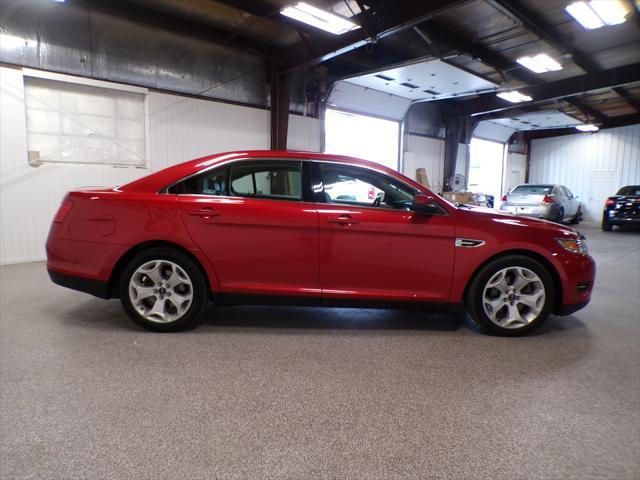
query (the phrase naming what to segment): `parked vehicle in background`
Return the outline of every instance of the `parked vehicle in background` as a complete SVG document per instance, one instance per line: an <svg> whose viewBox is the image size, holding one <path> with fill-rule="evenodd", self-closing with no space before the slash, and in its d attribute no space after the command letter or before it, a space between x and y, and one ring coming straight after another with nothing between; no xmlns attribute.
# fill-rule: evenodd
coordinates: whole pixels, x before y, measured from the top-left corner
<svg viewBox="0 0 640 480"><path fill-rule="evenodd" d="M581 204L576 196L565 186L548 184L522 184L517 186L510 192L502 197L500 211L507 212L513 214L547 219L560 223L567 221L576 224L580 222L583 216Z"/></svg>
<svg viewBox="0 0 640 480"><path fill-rule="evenodd" d="M614 225L640 225L640 185L629 185L620 188L616 194L610 197L605 201L602 219L602 229L605 231L611 231Z"/></svg>
<svg viewBox="0 0 640 480"><path fill-rule="evenodd" d="M566 316L589 303L595 275L595 263L588 253L583 237L570 228L535 219L510 216L476 206L451 204L409 178L378 164L341 156L284 151L255 151L214 155L170 167L120 187L80 189L67 194L53 221L47 243L47 267L53 282L105 298L120 298L125 311L142 327L156 331L175 331L197 325L209 299L218 305L274 303L298 305L382 307L416 307L422 310L440 311L463 304L474 320L494 332L506 335L525 334L540 325L552 313Z"/></svg>

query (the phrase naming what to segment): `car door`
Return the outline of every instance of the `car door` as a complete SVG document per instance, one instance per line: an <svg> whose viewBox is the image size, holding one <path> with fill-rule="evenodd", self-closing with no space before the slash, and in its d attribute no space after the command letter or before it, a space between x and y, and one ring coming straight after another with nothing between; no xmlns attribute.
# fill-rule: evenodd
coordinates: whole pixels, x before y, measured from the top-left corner
<svg viewBox="0 0 640 480"><path fill-rule="evenodd" d="M579 204L579 202L573 194L568 188L563 186L562 189L564 190L567 200L567 207L565 207L566 216L573 217L576 215Z"/></svg>
<svg viewBox="0 0 640 480"><path fill-rule="evenodd" d="M313 180L320 227L320 280L324 299L329 303L371 301L447 303L448 299L454 260L454 228L452 219L443 207L439 215L420 215L410 210L411 200L417 190L385 174L363 167L327 162L313 162L314 174Z"/></svg>
<svg viewBox="0 0 640 480"><path fill-rule="evenodd" d="M321 296L318 275L318 217L314 203L303 197L303 176L309 184L308 162L297 160L240 160L189 179L178 192L178 204L185 224L194 242L209 258L218 277L222 292L228 298L239 295Z"/></svg>

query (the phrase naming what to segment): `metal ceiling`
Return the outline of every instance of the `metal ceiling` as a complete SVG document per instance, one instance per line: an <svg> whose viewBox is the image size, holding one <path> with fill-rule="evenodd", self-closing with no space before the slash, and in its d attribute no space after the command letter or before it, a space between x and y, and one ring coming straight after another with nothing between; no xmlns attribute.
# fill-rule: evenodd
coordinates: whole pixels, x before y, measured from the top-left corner
<svg viewBox="0 0 640 480"><path fill-rule="evenodd" d="M362 28L335 36L283 16L279 11L296 0L72 0L98 8L107 16L128 16L135 9L136 17L152 23L180 23L182 31L194 30L226 45L243 48L262 57L269 66L269 79L282 78L293 72L304 72L314 80L317 98L322 98L331 83L346 79L362 85L380 80L374 73L397 72L398 66L415 65L404 69L419 69L460 67L460 79L478 78L485 82L480 87L458 88L451 78L448 84L436 85L413 71L401 76L403 81L437 93L426 99L440 106L445 116L471 118L478 121L495 119L497 115L512 117L539 111L564 112L585 122L596 121L604 126L640 121L640 16L637 0L622 0L631 13L626 23L587 31L565 12L566 0L307 0L318 7L348 15ZM563 70L541 74L531 72L515 62L518 57L546 52L562 64ZM482 93L492 85L505 89L515 88L529 91L534 100L523 105L514 105L496 98L495 92ZM375 83L368 86L399 95L391 85ZM416 91L403 86L405 97L416 101Z"/></svg>

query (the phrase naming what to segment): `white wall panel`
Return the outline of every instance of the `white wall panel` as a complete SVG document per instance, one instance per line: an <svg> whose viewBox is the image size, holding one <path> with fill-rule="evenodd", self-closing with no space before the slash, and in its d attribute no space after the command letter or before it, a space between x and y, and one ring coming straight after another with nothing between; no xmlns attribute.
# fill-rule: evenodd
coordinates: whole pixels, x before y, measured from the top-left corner
<svg viewBox="0 0 640 480"><path fill-rule="evenodd" d="M443 188L442 183L444 171L444 140L416 135L408 134L405 139L403 166L402 173L412 179L416 180L416 168L425 168L430 186L431 190L437 193L441 193ZM455 174L463 174L466 178L467 172L467 148L465 144L459 144L458 149Z"/></svg>
<svg viewBox="0 0 640 480"><path fill-rule="evenodd" d="M565 184L575 195L579 195L587 218L599 221L601 207L606 197L601 194L593 196L591 190L592 172L607 171L618 171L618 187L627 184L640 184L640 125L619 128L601 131L594 134L585 133L546 139L534 140L532 144L530 167L530 182Z"/></svg>
<svg viewBox="0 0 640 480"><path fill-rule="evenodd" d="M507 156L503 182L503 193L506 193L518 185L525 182L526 172L526 155L517 153L509 152Z"/></svg>
<svg viewBox="0 0 640 480"><path fill-rule="evenodd" d="M403 173L407 176L416 180L416 168L424 168L426 172L430 187L434 192L442 192L442 182L444 162L444 140L408 134L406 137L405 150L405 155L403 165Z"/></svg>
<svg viewBox="0 0 640 480"><path fill-rule="evenodd" d="M44 244L52 218L66 191L81 186L112 186L126 183L149 173L148 169L97 165L47 164L37 167L27 165L27 136L22 71L0 67L0 264L41 260L45 258ZM265 110L166 94L150 93L148 99L148 145L151 171L155 171L197 157L232 150L269 148L269 112ZM291 149L318 151L320 147L320 121L293 115L290 117L289 140Z"/></svg>
<svg viewBox="0 0 640 480"><path fill-rule="evenodd" d="M321 131L322 125L319 119L297 115L289 115L288 140L287 146L289 150L297 150L315 152L320 152L321 148Z"/></svg>

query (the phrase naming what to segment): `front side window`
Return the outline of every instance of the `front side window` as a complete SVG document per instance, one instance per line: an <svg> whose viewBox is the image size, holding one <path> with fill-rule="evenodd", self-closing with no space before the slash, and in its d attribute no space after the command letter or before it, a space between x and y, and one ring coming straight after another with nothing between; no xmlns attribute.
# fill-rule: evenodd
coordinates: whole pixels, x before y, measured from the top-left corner
<svg viewBox="0 0 640 480"><path fill-rule="evenodd" d="M301 161L284 161L282 162L271 162L239 163L230 167L229 184L229 195L247 197L270 198L285 200L301 200L302 196L301 173Z"/></svg>
<svg viewBox="0 0 640 480"><path fill-rule="evenodd" d="M321 177L324 188L323 203L331 203L392 209L410 209L414 195L418 192L410 187L399 182L388 176L362 168L344 165L322 164L321 169Z"/></svg>

